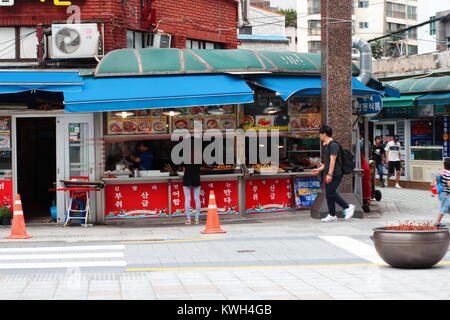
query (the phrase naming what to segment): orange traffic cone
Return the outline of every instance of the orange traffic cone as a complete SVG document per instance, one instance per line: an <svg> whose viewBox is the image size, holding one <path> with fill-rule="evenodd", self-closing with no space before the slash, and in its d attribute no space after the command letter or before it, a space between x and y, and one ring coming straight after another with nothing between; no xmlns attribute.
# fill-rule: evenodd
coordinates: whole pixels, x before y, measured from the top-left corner
<svg viewBox="0 0 450 320"><path fill-rule="evenodd" d="M223 231L220 226L220 222L214 193L211 189L210 193L208 209L206 224L205 230L200 232L204 234L221 233L226 233L226 231Z"/></svg>
<svg viewBox="0 0 450 320"><path fill-rule="evenodd" d="M16 196L13 209L14 212L11 232L10 236L4 238L7 239L27 239L33 237L26 233L26 229L23 212L21 200L19 193Z"/></svg>

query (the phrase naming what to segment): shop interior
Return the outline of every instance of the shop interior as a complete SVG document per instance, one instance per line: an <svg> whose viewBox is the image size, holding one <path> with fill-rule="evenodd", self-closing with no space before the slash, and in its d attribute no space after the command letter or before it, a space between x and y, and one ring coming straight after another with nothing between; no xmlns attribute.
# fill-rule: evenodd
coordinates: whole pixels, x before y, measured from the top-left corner
<svg viewBox="0 0 450 320"><path fill-rule="evenodd" d="M56 204L56 193L48 190L53 187L56 180L56 119L53 117L35 117L33 118L17 118L17 182L18 192L21 196L24 212L27 212L26 218L28 222L41 223L48 223L51 219L51 215L50 208Z"/></svg>
<svg viewBox="0 0 450 320"><path fill-rule="evenodd" d="M176 171L181 169L171 162L171 150L179 141L171 141L171 133L177 129L186 129L193 133L194 121L200 121L204 131L208 129L217 129L223 132L229 129L241 129L245 131L252 129L256 131L267 130L269 137L265 138L258 137L257 144L259 148L267 148L266 155L270 156L272 142L269 136L276 134L279 138L278 142L279 162L280 172L290 172L301 171L315 167L320 161L320 144L318 133L321 124L320 107L320 96L293 96L286 102L272 92L261 90L255 95L255 102L241 106L233 105L206 107L195 107L168 109L154 109L104 113L105 167L105 177L112 176L128 177L137 176L134 171L140 167L130 159L140 153L138 147L143 141L154 156L152 168L145 170L138 170L138 175L157 175L167 170L167 164ZM243 169L233 164L221 163L205 166L203 173L226 173L237 172ZM271 166L262 162L258 155L257 163L250 163L247 155L245 165L252 173ZM236 154L236 139L232 144L234 148L230 151L228 142L223 142L223 154L231 153ZM245 154L249 155L250 142L247 136ZM203 141L203 150L215 141Z"/></svg>

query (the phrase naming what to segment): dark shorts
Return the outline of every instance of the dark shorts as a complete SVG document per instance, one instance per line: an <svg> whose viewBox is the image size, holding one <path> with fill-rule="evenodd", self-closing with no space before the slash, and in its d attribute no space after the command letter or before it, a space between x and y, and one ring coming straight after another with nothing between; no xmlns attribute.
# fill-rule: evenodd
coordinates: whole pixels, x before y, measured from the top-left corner
<svg viewBox="0 0 450 320"><path fill-rule="evenodd" d="M388 170L389 174L393 174L395 169L395 171L400 171L401 169L401 161L391 161L389 162L389 166Z"/></svg>

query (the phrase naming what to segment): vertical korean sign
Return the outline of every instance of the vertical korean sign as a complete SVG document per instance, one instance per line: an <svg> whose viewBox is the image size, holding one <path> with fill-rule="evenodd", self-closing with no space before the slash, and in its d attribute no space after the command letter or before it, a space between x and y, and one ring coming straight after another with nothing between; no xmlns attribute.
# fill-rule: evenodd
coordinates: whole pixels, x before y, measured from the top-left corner
<svg viewBox="0 0 450 320"><path fill-rule="evenodd" d="M317 196L317 194L321 192L320 180L314 176L310 178L298 178L294 179L295 204L296 208L311 208Z"/></svg>
<svg viewBox="0 0 450 320"><path fill-rule="evenodd" d="M168 217L168 183L150 183L148 184L125 184L107 185L105 188L105 194L106 220L123 219L161 218L160 217Z"/></svg>
<svg viewBox="0 0 450 320"><path fill-rule="evenodd" d="M292 180L288 178L278 179L261 179L247 180L246 185L246 209L245 213L249 214L262 213L272 213L292 211L293 209Z"/></svg>
<svg viewBox="0 0 450 320"><path fill-rule="evenodd" d="M450 116L446 115L444 115L443 118L443 157L449 157L450 155Z"/></svg>

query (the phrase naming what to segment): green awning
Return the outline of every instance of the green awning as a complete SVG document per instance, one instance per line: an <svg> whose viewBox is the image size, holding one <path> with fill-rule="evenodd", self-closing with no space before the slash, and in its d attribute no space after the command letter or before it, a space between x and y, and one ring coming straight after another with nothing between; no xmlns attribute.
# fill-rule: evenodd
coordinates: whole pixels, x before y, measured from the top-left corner
<svg viewBox="0 0 450 320"><path fill-rule="evenodd" d="M394 81L387 82L387 84L392 86L400 90L401 94L423 93L440 92L446 92L450 91L450 76L442 76L440 77L431 77L411 79L406 79Z"/></svg>
<svg viewBox="0 0 450 320"><path fill-rule="evenodd" d="M121 49L110 52L99 62L95 73L95 77L150 75L192 74L207 73L275 73L280 72L307 75L320 75L321 57L319 53L303 53L283 51L245 50L240 49L234 50L225 49L213 50L172 49ZM357 74L360 70L353 64L353 72Z"/></svg>
<svg viewBox="0 0 450 320"><path fill-rule="evenodd" d="M383 101L383 107L393 107L410 106L414 106L415 104L415 100L424 95L401 95L401 97L400 98L388 97L382 99Z"/></svg>

